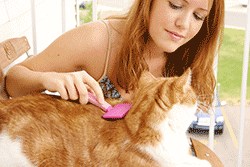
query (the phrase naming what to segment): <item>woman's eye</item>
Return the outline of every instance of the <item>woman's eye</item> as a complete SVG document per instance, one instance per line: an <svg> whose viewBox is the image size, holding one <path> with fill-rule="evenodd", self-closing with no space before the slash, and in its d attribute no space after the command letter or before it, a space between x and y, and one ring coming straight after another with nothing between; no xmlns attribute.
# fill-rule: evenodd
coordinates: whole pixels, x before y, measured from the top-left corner
<svg viewBox="0 0 250 167"><path fill-rule="evenodd" d="M203 21L204 19L204 17L198 14L194 13L194 15L195 19Z"/></svg>
<svg viewBox="0 0 250 167"><path fill-rule="evenodd" d="M170 7L173 9L181 9L183 7L180 5L175 3L169 2Z"/></svg>

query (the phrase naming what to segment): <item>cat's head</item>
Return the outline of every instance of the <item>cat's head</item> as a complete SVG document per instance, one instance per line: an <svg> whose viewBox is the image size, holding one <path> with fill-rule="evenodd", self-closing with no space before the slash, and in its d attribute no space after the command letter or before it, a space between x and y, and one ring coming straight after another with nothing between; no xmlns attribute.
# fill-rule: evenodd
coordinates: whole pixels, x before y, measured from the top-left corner
<svg viewBox="0 0 250 167"><path fill-rule="evenodd" d="M194 91L192 87L191 86L191 71L189 67L183 74L182 76L178 77L169 77L155 78L150 72L146 71L143 72L140 78L139 83L139 87L137 91L133 102L133 106L140 105L138 104L143 102L147 104L149 103L153 103L158 104L158 108L159 107L166 110L171 108L173 105L178 103L182 105L192 106L196 104L197 99ZM145 107L147 106L149 105L145 105Z"/></svg>
<svg viewBox="0 0 250 167"><path fill-rule="evenodd" d="M126 116L125 119L127 122L132 133L136 133L140 128L140 126L146 126L153 127L161 124L165 120L169 117L169 111L176 106L184 106L188 108L191 108L193 113L194 108L196 108L197 102L196 95L194 91L191 86L191 70L187 69L182 76L178 77L174 77L156 78L149 72L145 71L143 72L139 81L139 87L136 94L134 98L133 104L130 110ZM184 112L190 112L188 110ZM177 114L178 110L175 111Z"/></svg>

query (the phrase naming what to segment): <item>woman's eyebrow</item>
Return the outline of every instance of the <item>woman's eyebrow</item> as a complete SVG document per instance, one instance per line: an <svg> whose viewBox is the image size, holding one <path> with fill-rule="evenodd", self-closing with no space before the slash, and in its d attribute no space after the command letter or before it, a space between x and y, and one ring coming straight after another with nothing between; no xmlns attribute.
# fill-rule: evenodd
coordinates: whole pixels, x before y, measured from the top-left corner
<svg viewBox="0 0 250 167"><path fill-rule="evenodd" d="M203 8L198 8L201 10L208 12L208 10ZM185 2L188 4L190 3L186 0L182 0Z"/></svg>

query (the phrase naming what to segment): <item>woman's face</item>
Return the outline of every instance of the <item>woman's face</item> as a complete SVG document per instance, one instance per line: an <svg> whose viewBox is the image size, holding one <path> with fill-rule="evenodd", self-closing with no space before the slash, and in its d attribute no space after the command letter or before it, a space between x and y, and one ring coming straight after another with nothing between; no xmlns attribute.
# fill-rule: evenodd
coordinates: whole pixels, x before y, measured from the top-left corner
<svg viewBox="0 0 250 167"><path fill-rule="evenodd" d="M149 33L153 41L162 51L171 53L181 46L186 43L190 40L198 33L201 28L205 18L209 14L208 10L209 4L209 0L154 0L152 7L151 13L150 14L150 18Z"/></svg>

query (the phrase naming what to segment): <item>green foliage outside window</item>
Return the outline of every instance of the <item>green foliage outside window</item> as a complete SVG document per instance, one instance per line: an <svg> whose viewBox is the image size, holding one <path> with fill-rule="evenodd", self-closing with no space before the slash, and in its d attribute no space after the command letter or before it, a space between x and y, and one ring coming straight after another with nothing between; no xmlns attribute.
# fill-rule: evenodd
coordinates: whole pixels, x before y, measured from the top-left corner
<svg viewBox="0 0 250 167"><path fill-rule="evenodd" d="M86 9L80 8L80 15L79 13L81 25L92 21L93 19L93 13L92 15L93 9L93 5L92 7L93 2L92 1L90 2L85 2L86 6L85 4ZM98 12L98 19L99 21L100 17L101 12Z"/></svg>

